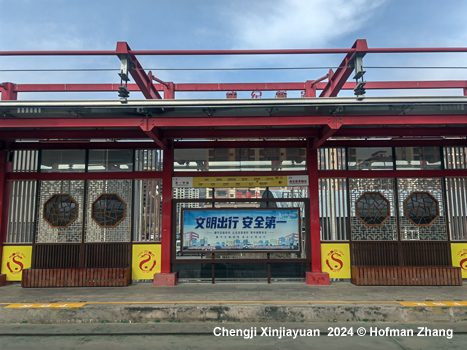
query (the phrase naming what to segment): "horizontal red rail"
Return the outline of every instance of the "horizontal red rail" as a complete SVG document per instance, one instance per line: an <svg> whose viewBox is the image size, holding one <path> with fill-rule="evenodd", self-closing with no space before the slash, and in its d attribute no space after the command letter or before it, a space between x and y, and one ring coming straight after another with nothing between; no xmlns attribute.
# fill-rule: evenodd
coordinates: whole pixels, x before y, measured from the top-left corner
<svg viewBox="0 0 467 350"><path fill-rule="evenodd" d="M174 84L174 90L180 92L188 92L225 91L275 91L279 90L296 91L305 90L306 82L291 82L289 83L190 83ZM104 92L119 91L118 84L14 84L14 92ZM364 87L369 90L373 89L377 90L392 89L446 89L467 88L467 80L454 80L452 81L390 81L368 82ZM348 82L343 85L342 90L353 90L356 84L352 82ZM129 91L140 91L139 87L135 84L128 84ZM317 90L323 90L327 83L316 83ZM157 91L163 91L163 85L159 84L155 84Z"/></svg>
<svg viewBox="0 0 467 350"><path fill-rule="evenodd" d="M154 56L163 55L172 55L176 56L183 55L268 55L301 54L345 54L355 52L355 49L265 49L263 50L131 50L132 54L137 55L150 55ZM55 51L49 50L47 51L0 51L0 56L104 56L115 55L118 53L113 50L59 50ZM467 47L450 47L424 48L367 48L366 53L444 53L467 52Z"/></svg>

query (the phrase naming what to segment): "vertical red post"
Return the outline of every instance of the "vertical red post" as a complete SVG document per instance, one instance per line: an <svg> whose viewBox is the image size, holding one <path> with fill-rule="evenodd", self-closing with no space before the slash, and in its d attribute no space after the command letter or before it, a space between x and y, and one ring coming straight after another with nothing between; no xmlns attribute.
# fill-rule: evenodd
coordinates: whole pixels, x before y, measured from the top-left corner
<svg viewBox="0 0 467 350"><path fill-rule="evenodd" d="M173 190L172 186L173 164L173 147L172 143L168 141L167 148L163 150L163 168L162 189L162 221L161 244L161 274L155 273L153 286L174 286L177 282L177 274L171 272L172 237L172 208Z"/></svg>
<svg viewBox="0 0 467 350"><path fill-rule="evenodd" d="M175 84L172 82L167 82L168 86L164 85L163 86L164 95L164 99L175 99Z"/></svg>
<svg viewBox="0 0 467 350"><path fill-rule="evenodd" d="M7 171L8 167L7 158L7 151L0 151L0 263L3 255L3 244L6 240L7 226L8 204L8 194L6 176ZM0 286L6 284L6 275L0 275Z"/></svg>
<svg viewBox="0 0 467 350"><path fill-rule="evenodd" d="M9 82L4 83L0 84L0 86L3 90L1 94L1 100L17 100L17 91L15 91L15 87L13 83Z"/></svg>
<svg viewBox="0 0 467 350"><path fill-rule="evenodd" d="M316 97L316 84L312 84L312 81L306 81L305 86L305 90L303 98L304 97Z"/></svg>
<svg viewBox="0 0 467 350"><path fill-rule="evenodd" d="M329 274L322 272L321 259L321 245L320 224L319 201L319 189L318 166L318 149L312 149L312 140L308 139L307 142L307 165L309 181L308 191L310 204L310 210L309 214L310 220L310 235L309 237L311 245L311 272L306 272L306 283L313 285L329 285Z"/></svg>

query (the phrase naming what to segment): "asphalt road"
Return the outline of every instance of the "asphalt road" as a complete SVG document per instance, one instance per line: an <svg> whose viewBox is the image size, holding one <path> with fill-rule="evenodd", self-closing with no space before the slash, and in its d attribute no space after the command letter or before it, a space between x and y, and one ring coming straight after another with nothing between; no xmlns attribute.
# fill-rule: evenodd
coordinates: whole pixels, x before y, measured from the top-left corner
<svg viewBox="0 0 467 350"><path fill-rule="evenodd" d="M328 349L379 349L383 350L402 349L467 349L467 323L435 324L396 324L392 323L376 324L334 324L330 323L322 324L313 323L305 324L292 323L284 324L277 323L265 324L222 324L206 323L201 325L188 323L182 324L161 323L159 324L102 324L72 325L2 325L0 332L0 346L1 350L16 349L45 349L49 350L64 349L87 349L106 350L133 349L220 349L224 350L235 349ZM423 331L420 336L420 326ZM363 328L367 334L363 335ZM410 334L411 329L414 333Z"/></svg>

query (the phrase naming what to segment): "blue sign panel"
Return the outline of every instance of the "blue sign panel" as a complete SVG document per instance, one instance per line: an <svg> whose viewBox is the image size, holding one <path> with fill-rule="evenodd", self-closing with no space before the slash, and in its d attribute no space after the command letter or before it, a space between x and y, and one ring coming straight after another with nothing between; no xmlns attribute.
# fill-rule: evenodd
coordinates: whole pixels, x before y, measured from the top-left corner
<svg viewBox="0 0 467 350"><path fill-rule="evenodd" d="M184 209L182 213L182 233L181 238L182 252L203 251L277 251L300 252L300 226L299 209L230 209L226 210L210 209Z"/></svg>

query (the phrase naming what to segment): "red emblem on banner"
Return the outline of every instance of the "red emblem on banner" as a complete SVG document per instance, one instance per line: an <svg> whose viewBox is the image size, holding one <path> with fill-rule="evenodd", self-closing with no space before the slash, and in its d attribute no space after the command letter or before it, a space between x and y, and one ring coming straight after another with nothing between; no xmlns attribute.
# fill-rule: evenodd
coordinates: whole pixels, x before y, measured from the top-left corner
<svg viewBox="0 0 467 350"><path fill-rule="evenodd" d="M343 261L338 258L343 258L344 254L342 251L338 250L331 250L328 254L326 259L326 263L330 270L334 272L338 272L342 269L344 265Z"/></svg>
<svg viewBox="0 0 467 350"><path fill-rule="evenodd" d="M152 272L155 267L157 263L155 256L151 251L145 250L138 255L138 256L141 260L139 264L139 267L141 271L145 273L149 273Z"/></svg>
<svg viewBox="0 0 467 350"><path fill-rule="evenodd" d="M20 261L26 258L24 254L20 252L16 252L9 256L7 264L6 264L8 269L12 274L17 275L21 273L23 271L24 267L23 263Z"/></svg>
<svg viewBox="0 0 467 350"><path fill-rule="evenodd" d="M460 266L463 270L467 271L467 249L466 249L459 251L458 255L461 257L465 257L460 261Z"/></svg>

